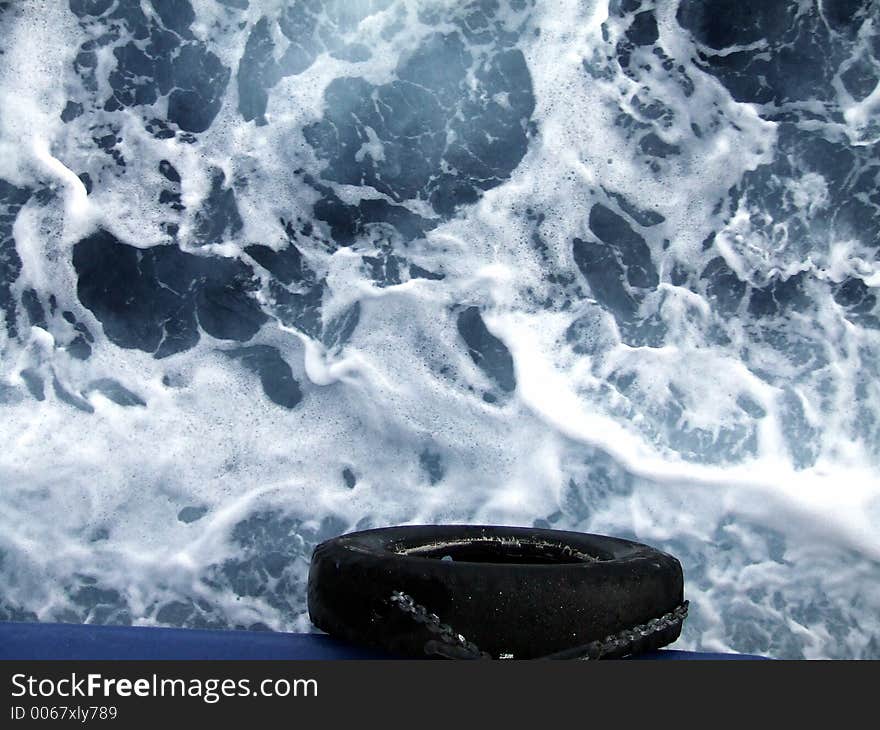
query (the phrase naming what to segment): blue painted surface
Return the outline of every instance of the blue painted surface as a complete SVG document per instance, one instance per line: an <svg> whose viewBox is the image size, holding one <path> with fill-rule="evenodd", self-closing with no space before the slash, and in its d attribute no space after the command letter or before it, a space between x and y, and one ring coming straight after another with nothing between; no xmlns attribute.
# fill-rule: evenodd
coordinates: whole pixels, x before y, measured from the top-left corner
<svg viewBox="0 0 880 730"><path fill-rule="evenodd" d="M145 627L0 622L0 660L53 660L64 659L87 660L300 660L382 659L385 655L338 641L326 635L265 632ZM671 660L727 659L755 659L760 657L737 654L713 654L665 650L643 655L639 658Z"/></svg>

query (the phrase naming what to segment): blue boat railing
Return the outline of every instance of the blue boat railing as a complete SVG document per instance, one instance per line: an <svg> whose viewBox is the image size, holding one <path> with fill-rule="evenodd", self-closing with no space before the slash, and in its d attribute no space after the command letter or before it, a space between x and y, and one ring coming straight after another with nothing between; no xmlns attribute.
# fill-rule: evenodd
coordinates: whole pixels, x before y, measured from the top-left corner
<svg viewBox="0 0 880 730"><path fill-rule="evenodd" d="M38 623L0 622L0 659L16 660L320 660L390 658L385 655L342 642L324 634L152 627L138 626L108 626ZM760 659L753 655L691 652L666 649L638 656L644 659L670 660L737 659Z"/></svg>

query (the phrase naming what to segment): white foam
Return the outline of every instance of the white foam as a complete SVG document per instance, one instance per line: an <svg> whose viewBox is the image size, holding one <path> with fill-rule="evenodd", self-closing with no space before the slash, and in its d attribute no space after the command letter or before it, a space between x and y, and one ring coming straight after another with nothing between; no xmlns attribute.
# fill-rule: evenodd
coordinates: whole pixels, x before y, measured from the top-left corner
<svg viewBox="0 0 880 730"><path fill-rule="evenodd" d="M297 606L293 611L204 578L245 550L231 535L250 516L275 509L299 521L295 538L334 517L339 528L410 522L492 522L527 525L553 517L555 526L634 536L668 548L683 559L693 611L683 645L708 649L755 649L813 656L858 655L878 628L877 563L880 559L878 454L853 421L861 351L878 352L877 335L843 320L839 307L823 299L812 317L793 318L790 331L826 332L828 364L821 374L838 387L829 397L819 376L794 384L819 446L814 464L800 469L792 459L780 389L748 367L798 368L776 349L749 342L744 320L727 322L734 341L721 345L708 334L714 313L700 293L665 281L655 295L670 333L664 348L627 346L608 313L597 319L594 350L576 353L565 339L569 325L597 309L572 258L572 238L589 236L587 218L593 203L615 206L604 190L666 217L657 227L640 228L660 273L679 261L697 266L706 234L718 230L717 248L741 278L804 270L836 283L856 273L872 288L880 275L864 241L834 241L811 258L768 249L744 207L727 219L714 206L744 174L772 160L777 131L752 105L735 103L718 80L693 67L691 40L676 27L674 1L657 8L662 44L695 84L691 98L653 59L643 83L616 73L608 80L590 78L582 61L609 52L624 26L611 18L609 43L601 39L608 3L573 0L536 4L520 42L535 88L537 133L510 179L400 253L446 277L379 288L360 263L376 244L365 239L338 251L300 240L304 259L327 282L322 314L325 324L360 301L360 322L346 346L332 349L271 320L253 341L277 347L302 387L303 401L290 411L267 400L255 375L219 351L230 345L203 334L197 347L163 360L111 344L95 316L78 302L70 249L86 230L101 224L135 247L167 244L168 210L158 203L159 160L169 159L183 178L180 245L192 248L193 214L208 193L213 169L221 168L235 190L244 230L214 251L232 257L250 243L286 246L281 220L309 219L317 195L293 170L321 170L301 130L323 114L325 88L336 76L357 75L379 84L393 78L396 61L434 30L416 18L421 3L397 3L357 29L375 55L354 65L322 54L305 73L282 80L270 92L266 127L242 122L234 71L251 26L279 3L250 1L243 31L219 3L199 2L194 30L233 71L221 112L195 143L155 139L137 109L96 118L119 125L126 170L76 140L86 122L59 123L78 32L63 4L27 2L10 30L0 91L0 130L0 176L18 185L56 184L58 201L25 206L13 228L26 286L57 297L97 338L88 361L70 358L49 331L37 328L2 355L1 382L24 391L23 369L38 368L46 380L46 398L2 405L0 596L48 621L74 605L70 588L83 574L120 593L137 623L156 623L157 608L170 600L205 598L230 625L261 621L277 629L307 628L302 592L307 555L296 557ZM615 118L643 87L670 107L677 121L667 136L682 152L651 172ZM517 391L492 405L481 398L495 384L470 358L455 325L460 305L480 305L488 329L511 350ZM754 452L715 461L677 452L672 436L687 428L716 434L751 422L736 403L744 393L767 413L755 427ZM50 383L54 376L77 393L99 378L114 378L146 401L146 407L123 407L95 392L86 395L94 414L62 402ZM809 216L827 204L827 182L808 176L789 182L796 214ZM571 274L581 291L567 303L547 277L548 271ZM661 415L675 389L685 406L674 428ZM438 457L443 473L432 486L419 456L427 451ZM399 7L405 24L391 41L380 33ZM336 185L343 200L378 196L375 191ZM606 496L599 487L608 456L616 492ZM188 525L176 516L190 504L209 511ZM852 628L845 651L838 646L837 615ZM880 396L872 380L864 409L876 415ZM77 172L94 171L97 183L88 198ZM629 394L608 384L622 374L635 377ZM772 626L785 627L785 645L761 637ZM372 136L361 152L378 160L384 152ZM350 490L340 476L346 467L358 477ZM811 620L807 605L832 606ZM692 121L705 130L702 139L689 134ZM850 107L848 124L860 124L857 107ZM110 59L97 72L103 89ZM546 216L538 228L527 208Z"/></svg>

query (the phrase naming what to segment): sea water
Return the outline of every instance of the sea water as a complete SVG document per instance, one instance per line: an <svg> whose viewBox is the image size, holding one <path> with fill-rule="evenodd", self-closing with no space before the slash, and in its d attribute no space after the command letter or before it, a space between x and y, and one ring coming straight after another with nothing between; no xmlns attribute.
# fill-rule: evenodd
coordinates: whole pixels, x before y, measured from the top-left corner
<svg viewBox="0 0 880 730"><path fill-rule="evenodd" d="M880 657L880 261L880 5L870 0L111 0L6 0L0 14L0 619L308 631L304 584L313 545L343 531L400 523L459 522L547 526L632 537L674 553L683 563L691 609L682 648L755 652L781 657Z"/></svg>

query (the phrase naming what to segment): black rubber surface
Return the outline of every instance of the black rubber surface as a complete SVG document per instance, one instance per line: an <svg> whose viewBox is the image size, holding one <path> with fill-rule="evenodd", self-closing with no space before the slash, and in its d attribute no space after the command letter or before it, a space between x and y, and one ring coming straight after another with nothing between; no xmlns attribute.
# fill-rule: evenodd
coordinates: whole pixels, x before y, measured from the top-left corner
<svg viewBox="0 0 880 730"><path fill-rule="evenodd" d="M324 542L314 550L309 577L308 602L311 620L318 628L346 640L401 655L425 658L425 645L433 636L389 601L394 591L404 592L493 657L511 653L516 658L538 658L594 641L675 610L683 601L683 575L679 560L648 546L618 538L564 531L509 527L453 526L395 527L352 533ZM638 648L645 651L673 642L681 632L679 624L644 640Z"/></svg>

